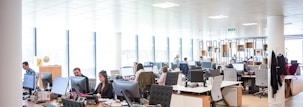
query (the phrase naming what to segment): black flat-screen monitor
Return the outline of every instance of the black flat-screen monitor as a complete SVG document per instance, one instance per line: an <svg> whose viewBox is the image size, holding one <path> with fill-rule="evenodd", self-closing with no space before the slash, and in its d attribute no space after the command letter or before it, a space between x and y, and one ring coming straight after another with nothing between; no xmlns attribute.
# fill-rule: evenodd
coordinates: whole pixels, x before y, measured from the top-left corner
<svg viewBox="0 0 303 107"><path fill-rule="evenodd" d="M297 60L291 60L291 64L297 63Z"/></svg>
<svg viewBox="0 0 303 107"><path fill-rule="evenodd" d="M43 88L46 89L49 84L50 88L52 85L52 74L50 73L43 72L42 74L41 72L41 77L43 85Z"/></svg>
<svg viewBox="0 0 303 107"><path fill-rule="evenodd" d="M23 87L25 89L30 89L31 90L35 89L35 75L31 74L24 74Z"/></svg>
<svg viewBox="0 0 303 107"><path fill-rule="evenodd" d="M125 77L126 76L134 76L135 75L134 68L131 66L124 66L126 67L121 67L121 71L120 69L121 73L121 76Z"/></svg>
<svg viewBox="0 0 303 107"><path fill-rule="evenodd" d="M200 69L196 69L194 70L189 70L188 78L190 82L203 82L204 81L203 78L203 71Z"/></svg>
<svg viewBox="0 0 303 107"><path fill-rule="evenodd" d="M123 95L121 91L123 90L127 93L127 97L128 96L135 99L136 98L140 98L139 89L139 87L138 82L132 81L128 81L114 80L113 83L114 91L115 95L119 97L123 97Z"/></svg>
<svg viewBox="0 0 303 107"><path fill-rule="evenodd" d="M152 72L153 70L153 66L144 66L144 71L147 71Z"/></svg>
<svg viewBox="0 0 303 107"><path fill-rule="evenodd" d="M73 76L75 77L71 77L70 82L71 80L71 87L73 92L77 86L78 87L79 87L80 92L85 93L90 91L88 90L87 89L86 78L84 77Z"/></svg>
<svg viewBox="0 0 303 107"><path fill-rule="evenodd" d="M70 78L56 77L53 84L51 92L55 94L61 95L65 95L68 87L69 79Z"/></svg>
<svg viewBox="0 0 303 107"><path fill-rule="evenodd" d="M201 66L201 62L199 61L195 61L195 65L197 66Z"/></svg>
<svg viewBox="0 0 303 107"><path fill-rule="evenodd" d="M221 75L220 70L218 69L214 69L209 71L211 77L213 77Z"/></svg>
<svg viewBox="0 0 303 107"><path fill-rule="evenodd" d="M212 68L212 63L210 62L202 62L202 69L208 69Z"/></svg>

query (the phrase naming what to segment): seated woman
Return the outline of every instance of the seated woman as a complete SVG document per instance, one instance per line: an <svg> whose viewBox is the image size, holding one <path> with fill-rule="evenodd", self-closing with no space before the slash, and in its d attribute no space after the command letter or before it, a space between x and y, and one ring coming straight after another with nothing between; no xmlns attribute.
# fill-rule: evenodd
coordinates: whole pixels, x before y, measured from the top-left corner
<svg viewBox="0 0 303 107"><path fill-rule="evenodd" d="M166 75L168 70L166 66L162 67L162 73L158 81L156 82L160 85L165 85Z"/></svg>
<svg viewBox="0 0 303 107"><path fill-rule="evenodd" d="M137 69L135 75L135 81L138 81L139 76L141 72L145 72L144 69L143 65L140 63L137 65Z"/></svg>
<svg viewBox="0 0 303 107"><path fill-rule="evenodd" d="M101 95L97 97L101 98L110 98L110 99L114 98L113 90L113 86L112 85L108 80L107 74L106 71L100 71L98 75L99 77L100 82L98 86L94 92L94 94L98 94Z"/></svg>

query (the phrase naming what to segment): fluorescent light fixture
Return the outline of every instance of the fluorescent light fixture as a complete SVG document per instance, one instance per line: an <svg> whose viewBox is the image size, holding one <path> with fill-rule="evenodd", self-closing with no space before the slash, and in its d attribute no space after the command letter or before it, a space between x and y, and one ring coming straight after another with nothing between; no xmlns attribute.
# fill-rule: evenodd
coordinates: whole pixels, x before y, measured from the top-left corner
<svg viewBox="0 0 303 107"><path fill-rule="evenodd" d="M216 16L210 16L207 18L214 19L219 19L228 18L228 16L220 15Z"/></svg>
<svg viewBox="0 0 303 107"><path fill-rule="evenodd" d="M256 25L258 23L245 23L241 25L247 26Z"/></svg>
<svg viewBox="0 0 303 107"><path fill-rule="evenodd" d="M165 3L161 3L152 5L153 6L163 8L167 8L179 6L179 4L177 4L169 2L163 2Z"/></svg>

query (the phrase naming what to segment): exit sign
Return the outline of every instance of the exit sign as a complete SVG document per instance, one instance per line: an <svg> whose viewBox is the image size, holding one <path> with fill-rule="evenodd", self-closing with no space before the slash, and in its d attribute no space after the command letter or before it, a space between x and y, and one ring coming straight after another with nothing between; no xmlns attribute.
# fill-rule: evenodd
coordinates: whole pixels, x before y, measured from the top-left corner
<svg viewBox="0 0 303 107"><path fill-rule="evenodd" d="M237 29L233 28L228 28L227 31L235 31Z"/></svg>

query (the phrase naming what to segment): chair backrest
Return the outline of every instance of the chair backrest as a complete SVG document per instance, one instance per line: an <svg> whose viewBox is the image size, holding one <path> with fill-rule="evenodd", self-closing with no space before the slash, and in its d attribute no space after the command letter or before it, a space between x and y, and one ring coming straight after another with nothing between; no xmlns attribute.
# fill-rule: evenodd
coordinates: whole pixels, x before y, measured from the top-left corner
<svg viewBox="0 0 303 107"><path fill-rule="evenodd" d="M83 102L71 101L73 100L66 99L62 99L62 101L63 107L84 107L84 106Z"/></svg>
<svg viewBox="0 0 303 107"><path fill-rule="evenodd" d="M180 67L179 67L182 72L186 77L189 70L189 67L187 63L180 63Z"/></svg>
<svg viewBox="0 0 303 107"><path fill-rule="evenodd" d="M255 70L255 73L256 77L255 82L256 86L267 87L268 83L268 69L257 69L259 70Z"/></svg>
<svg viewBox="0 0 303 107"><path fill-rule="evenodd" d="M170 105L172 93L173 88L169 86L157 85L155 85L155 84L151 86L150 96L149 103L150 105L154 105L161 104L161 107L170 107Z"/></svg>
<svg viewBox="0 0 303 107"><path fill-rule="evenodd" d="M237 73L236 69L232 68L225 68L223 72L224 72L224 81L237 81Z"/></svg>
<svg viewBox="0 0 303 107"><path fill-rule="evenodd" d="M89 92L93 92L95 90L96 84L96 79L92 78L89 78Z"/></svg>
<svg viewBox="0 0 303 107"><path fill-rule="evenodd" d="M142 91L143 90L148 86L152 86L150 85L155 84L155 78L153 72L141 72L138 78L138 81L139 87Z"/></svg>
<svg viewBox="0 0 303 107"><path fill-rule="evenodd" d="M260 67L260 69L268 69L267 64L261 64Z"/></svg>
<svg viewBox="0 0 303 107"><path fill-rule="evenodd" d="M211 92L211 95L212 101L219 101L223 99L221 89L221 85L223 80L223 76L221 75L219 76L215 76L213 80Z"/></svg>
<svg viewBox="0 0 303 107"><path fill-rule="evenodd" d="M179 73L181 72L167 72L166 76L165 85L176 85L178 81Z"/></svg>
<svg viewBox="0 0 303 107"><path fill-rule="evenodd" d="M290 75L294 75L297 71L298 65L298 63L294 63L292 64L291 64L290 68L289 66Z"/></svg>

